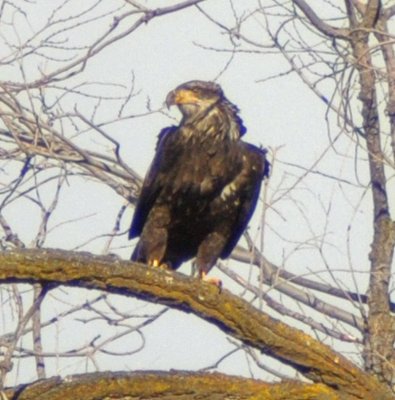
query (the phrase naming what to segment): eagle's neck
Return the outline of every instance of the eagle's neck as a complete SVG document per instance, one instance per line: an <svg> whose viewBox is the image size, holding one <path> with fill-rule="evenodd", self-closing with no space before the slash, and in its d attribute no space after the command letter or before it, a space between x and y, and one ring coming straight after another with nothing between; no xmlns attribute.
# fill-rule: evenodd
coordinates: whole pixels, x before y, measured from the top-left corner
<svg viewBox="0 0 395 400"><path fill-rule="evenodd" d="M221 141L238 141L245 132L246 130L241 119L238 114L238 108L225 99L221 101L217 102L204 109L184 117L182 121L182 125L187 128L185 131L186 136L190 136L190 139L204 141L208 140ZM200 133L200 134L198 139L196 133Z"/></svg>
<svg viewBox="0 0 395 400"><path fill-rule="evenodd" d="M245 135L246 129L244 125L243 121L239 115L239 108L225 99L221 104L224 110L224 112L228 119L229 123L229 136L231 140L239 140L241 136Z"/></svg>

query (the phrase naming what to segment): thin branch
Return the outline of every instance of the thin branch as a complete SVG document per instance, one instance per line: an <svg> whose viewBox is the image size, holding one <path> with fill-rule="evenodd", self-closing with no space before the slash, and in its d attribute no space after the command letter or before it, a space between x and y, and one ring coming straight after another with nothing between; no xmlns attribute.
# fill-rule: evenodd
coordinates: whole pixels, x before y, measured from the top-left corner
<svg viewBox="0 0 395 400"><path fill-rule="evenodd" d="M115 19L109 29L91 45L85 54L64 66L50 73L46 74L43 78L30 82L25 82L21 84L14 82L6 82L10 87L17 88L24 90L32 88L38 88L46 85L50 82L65 80L75 75L84 70L88 62L91 58L99 53L110 45L128 36L140 27L150 22L152 19L182 10L200 3L206 0L188 0L171 6L144 11L140 10L138 11L144 14L138 19L127 29L116 35L111 37L111 35L119 25L120 21L135 13L135 11L129 12Z"/></svg>
<svg viewBox="0 0 395 400"><path fill-rule="evenodd" d="M293 0L294 4L296 4L303 13L317 30L326 35L333 38L337 38L342 39L349 40L349 36L350 32L346 29L342 29L333 27L322 20L307 3L303 0Z"/></svg>
<svg viewBox="0 0 395 400"><path fill-rule="evenodd" d="M269 261L255 249L253 255L245 249L244 250L238 246L232 254L232 258L250 264L251 262L257 267L264 267L265 283L279 291L302 303L315 309L326 315L346 323L362 331L364 326L363 321L361 318L343 309L345 308L335 306L321 300L311 293L307 293L293 286L292 283L296 283L303 287L318 290L328 294L336 293L337 294L342 294L341 298L347 298L347 293L338 289L334 288L329 285L314 281L295 275L277 267Z"/></svg>

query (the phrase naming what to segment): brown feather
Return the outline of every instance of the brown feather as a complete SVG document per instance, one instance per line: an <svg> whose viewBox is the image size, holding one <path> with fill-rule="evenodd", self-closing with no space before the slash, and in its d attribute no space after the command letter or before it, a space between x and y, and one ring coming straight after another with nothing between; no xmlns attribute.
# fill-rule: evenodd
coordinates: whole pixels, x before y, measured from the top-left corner
<svg viewBox="0 0 395 400"><path fill-rule="evenodd" d="M239 140L245 131L236 106L232 105L224 96L221 88L213 82L192 81L180 86L169 94L166 103L178 105L184 116L179 126L167 128L160 133L155 156L144 182L141 194L137 205L129 234L130 238L141 236L132 257L133 260L151 264L156 260L177 269L181 263L195 257L200 273L208 273L219 257L224 258L229 256L247 225L256 206L262 180L268 173L268 163L265 156L266 152Z"/></svg>

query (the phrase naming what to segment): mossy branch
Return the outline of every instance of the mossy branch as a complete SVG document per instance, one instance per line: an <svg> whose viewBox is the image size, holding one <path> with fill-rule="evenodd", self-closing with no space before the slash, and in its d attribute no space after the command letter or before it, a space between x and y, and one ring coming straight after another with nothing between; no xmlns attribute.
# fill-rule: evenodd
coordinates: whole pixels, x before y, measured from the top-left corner
<svg viewBox="0 0 395 400"><path fill-rule="evenodd" d="M336 400L340 397L329 388L321 384L304 384L296 382L287 382L279 384L269 384L256 380L230 376L217 373L195 373L179 371L165 372L147 371L140 372L96 373L71 376L63 380L58 377L40 381L36 383L4 391L8 399L29 400L71 400L128 399L149 399L168 400L176 398L184 400L209 399L216 400L231 398L235 400L286 400Z"/></svg>
<svg viewBox="0 0 395 400"><path fill-rule="evenodd" d="M393 396L374 378L367 375L332 349L300 331L272 318L226 290L220 292L215 286L190 278L178 273L151 268L127 261L116 260L106 257L100 257L87 253L80 253L57 250L20 250L0 253L0 283L23 282L35 282L56 284L103 290L110 292L163 304L192 313L214 324L224 331L247 344L292 366L314 382L321 383L355 398L368 399L372 398L389 399Z"/></svg>

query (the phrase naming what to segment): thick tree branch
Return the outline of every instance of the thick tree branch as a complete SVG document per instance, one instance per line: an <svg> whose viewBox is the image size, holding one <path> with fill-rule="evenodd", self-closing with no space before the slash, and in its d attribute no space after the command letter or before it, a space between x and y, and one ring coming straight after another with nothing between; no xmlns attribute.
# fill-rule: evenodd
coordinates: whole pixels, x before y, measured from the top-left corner
<svg viewBox="0 0 395 400"><path fill-rule="evenodd" d="M368 4L367 4L363 19L362 24L363 27L368 29L374 27L378 19L380 12L381 4L381 0L369 0Z"/></svg>
<svg viewBox="0 0 395 400"><path fill-rule="evenodd" d="M278 384L269 384L256 380L230 376L217 373L194 373L178 371L167 372L149 371L128 373L97 373L71 376L64 380L58 377L13 389L6 390L5 394L8 399L29 400L75 400L78 396L78 400L121 399L148 399L169 400L177 398L185 400L206 399L220 400L226 398L231 398L235 400L259 399L264 400L297 400L301 399L312 400L334 400L339 398L335 392L320 384L303 384L296 382L286 382Z"/></svg>
<svg viewBox="0 0 395 400"><path fill-rule="evenodd" d="M290 365L314 382L319 382L355 397L365 399L382 396L381 399L389 399L393 396L373 378L368 376L340 355L303 332L282 323L257 310L248 303L225 290L221 292L214 286L176 273L149 268L135 263L94 256L88 253L76 253L57 250L21 250L0 253L0 283L23 282L55 283L94 289L100 289L171 306L187 312L191 312L213 323L221 329L247 344Z"/></svg>
<svg viewBox="0 0 395 400"><path fill-rule="evenodd" d="M374 232L372 250L370 254L371 268L369 287L369 310L365 338L365 360L366 368L392 385L395 376L393 347L395 340L395 320L390 311L390 296L389 289L395 242L395 222L391 219L388 196L387 183L384 166L381 139L380 119L376 88L376 77L369 45L369 31L353 31L351 44L355 60L355 67L358 71L360 84L359 98L362 103L363 128L365 133L369 164L373 203L373 224ZM366 13L378 12L376 2L370 1L367 8ZM364 23L370 20L371 26L364 26L372 29L374 22L371 16L365 16ZM376 5L376 9L372 6Z"/></svg>

